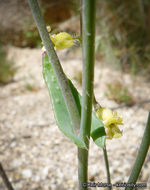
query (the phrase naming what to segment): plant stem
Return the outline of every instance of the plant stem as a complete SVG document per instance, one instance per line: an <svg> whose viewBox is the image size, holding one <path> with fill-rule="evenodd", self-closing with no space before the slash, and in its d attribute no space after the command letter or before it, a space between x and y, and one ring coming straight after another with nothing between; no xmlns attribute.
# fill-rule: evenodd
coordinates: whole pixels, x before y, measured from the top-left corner
<svg viewBox="0 0 150 190"><path fill-rule="evenodd" d="M86 184L88 180L88 150L83 150L85 149L78 148L78 190L84 190L82 189L86 190L88 189L85 184L85 187L83 187L84 182Z"/></svg>
<svg viewBox="0 0 150 190"><path fill-rule="evenodd" d="M149 148L150 142L150 111L148 117L148 118L146 126L142 140L138 153L138 154L135 161L132 171L129 178L128 183L133 183L135 184L137 180L139 175L145 159ZM133 189L133 187L126 187L125 190L129 190Z"/></svg>
<svg viewBox="0 0 150 190"><path fill-rule="evenodd" d="M106 145L105 145L103 149L104 158L106 170L107 178L107 183L110 184L111 184L111 181L109 168L109 164L107 152ZM100 104L98 103L95 97L94 92L93 95L93 103L95 112L100 108L101 108ZM107 188L111 190L112 188L113 187L109 187Z"/></svg>
<svg viewBox="0 0 150 190"><path fill-rule="evenodd" d="M5 172L1 163L0 164L0 174L2 178L4 183L6 186L8 190L14 190L14 189L11 184Z"/></svg>
<svg viewBox="0 0 150 190"><path fill-rule="evenodd" d="M50 63L51 63L53 68L55 72L61 89L70 115L71 117L72 123L74 127L75 132L78 134L79 134L80 124L80 119L78 110L74 98L72 94L67 80L60 63L57 55L54 49L47 30L45 25L44 20L41 13L37 0L27 0L29 4L31 10L36 24L40 34L42 40L49 58Z"/></svg>
<svg viewBox="0 0 150 190"><path fill-rule="evenodd" d="M105 147L103 149L104 157L106 170L107 176L107 183L110 184L111 184L111 181L109 167L109 163L107 153L106 144ZM107 188L111 190L112 188L113 187L109 187Z"/></svg>
<svg viewBox="0 0 150 190"><path fill-rule="evenodd" d="M95 0L82 0L82 39L83 67L83 73L82 82L83 86L82 93L82 102L81 119L80 132L80 136L84 141L86 144L89 148L89 144L91 125L92 103L93 97L93 90L94 70L94 53L95 31ZM88 177L88 152L89 151L78 148L78 166L79 186L79 190L85 190L88 188L82 186L83 183L87 183Z"/></svg>

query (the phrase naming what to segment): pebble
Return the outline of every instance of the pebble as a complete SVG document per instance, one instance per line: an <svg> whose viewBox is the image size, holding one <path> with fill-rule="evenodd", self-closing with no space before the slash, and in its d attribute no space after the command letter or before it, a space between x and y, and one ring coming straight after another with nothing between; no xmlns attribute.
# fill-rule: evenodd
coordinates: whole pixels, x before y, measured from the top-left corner
<svg viewBox="0 0 150 190"><path fill-rule="evenodd" d="M23 177L27 178L31 178L32 176L32 171L29 169L24 169L22 172Z"/></svg>
<svg viewBox="0 0 150 190"><path fill-rule="evenodd" d="M13 167L18 167L22 165L22 160L18 159L14 160L12 163Z"/></svg>
<svg viewBox="0 0 150 190"><path fill-rule="evenodd" d="M49 167L44 167L41 171L41 179L44 180L45 180L45 179L48 175L49 171Z"/></svg>

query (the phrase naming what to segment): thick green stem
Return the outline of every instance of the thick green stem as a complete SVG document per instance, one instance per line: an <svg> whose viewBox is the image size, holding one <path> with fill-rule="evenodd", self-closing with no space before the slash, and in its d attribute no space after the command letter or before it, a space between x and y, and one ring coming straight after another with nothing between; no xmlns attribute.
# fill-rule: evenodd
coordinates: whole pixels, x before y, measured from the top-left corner
<svg viewBox="0 0 150 190"><path fill-rule="evenodd" d="M82 0L82 44L83 50L82 48L83 56L83 75L82 80L83 78L82 85L83 83L82 96L82 107L81 116L80 135L83 139L86 144L88 148L89 147L89 143L91 126L92 103L93 97L93 89L94 69L94 52L95 46L94 48L95 36L95 0ZM86 183L88 179L88 151L79 148L78 151L78 165L79 185L79 190L86 189L87 189L87 187L83 187L83 183Z"/></svg>
<svg viewBox="0 0 150 190"><path fill-rule="evenodd" d="M52 65L55 72L61 89L67 106L68 108L69 113L71 117L75 132L78 134L79 133L80 125L80 119L78 109L70 89L69 85L62 68L56 53L53 47L53 45L51 41L42 16L41 13L37 0L27 0L31 9L33 16L40 34L42 40L47 52L50 62Z"/></svg>
<svg viewBox="0 0 150 190"><path fill-rule="evenodd" d="M88 151L80 148L78 148L78 181L79 185L78 190L84 190L82 189L86 190L88 189L86 185L87 185L88 177Z"/></svg>
<svg viewBox="0 0 150 190"><path fill-rule="evenodd" d="M150 111L149 114L146 126L142 140L138 153L138 154L135 161L132 171L129 178L128 183L133 183L135 184L137 180L139 175L145 159L149 148L150 142ZM133 187L126 187L125 190L129 190L133 189Z"/></svg>
<svg viewBox="0 0 150 190"><path fill-rule="evenodd" d="M107 183L110 184L111 184L111 181L109 167L109 163L107 153L106 144L105 147L103 149L104 157L106 170L107 176ZM109 187L107 188L111 190L112 188L113 187Z"/></svg>

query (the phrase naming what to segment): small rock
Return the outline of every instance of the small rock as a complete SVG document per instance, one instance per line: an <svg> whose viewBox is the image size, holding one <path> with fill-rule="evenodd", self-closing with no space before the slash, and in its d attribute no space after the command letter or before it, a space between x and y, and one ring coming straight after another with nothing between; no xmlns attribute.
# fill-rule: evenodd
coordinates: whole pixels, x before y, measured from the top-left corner
<svg viewBox="0 0 150 190"><path fill-rule="evenodd" d="M48 177L49 167L44 167L46 168L43 168L41 173L42 177L41 176L42 180L46 179L47 175Z"/></svg>
<svg viewBox="0 0 150 190"><path fill-rule="evenodd" d="M32 180L37 182L40 181L40 177L37 175L33 175L32 178Z"/></svg>
<svg viewBox="0 0 150 190"><path fill-rule="evenodd" d="M12 148L16 147L17 143L15 141L11 143L10 147Z"/></svg>
<svg viewBox="0 0 150 190"><path fill-rule="evenodd" d="M32 174L32 171L29 169L25 169L22 171L22 175L26 178L31 178Z"/></svg>
<svg viewBox="0 0 150 190"><path fill-rule="evenodd" d="M16 160L13 161L12 164L14 167L18 167L21 166L22 163L21 160L16 159Z"/></svg>

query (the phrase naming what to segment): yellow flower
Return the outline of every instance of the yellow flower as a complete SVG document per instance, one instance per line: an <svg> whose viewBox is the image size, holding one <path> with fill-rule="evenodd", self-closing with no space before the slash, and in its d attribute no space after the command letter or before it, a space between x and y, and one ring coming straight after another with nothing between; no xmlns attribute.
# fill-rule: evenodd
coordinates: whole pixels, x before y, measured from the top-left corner
<svg viewBox="0 0 150 190"><path fill-rule="evenodd" d="M122 125L123 124L122 121L122 116L117 114L118 113L107 108L102 108L102 107L98 109L96 113L97 117L102 120L103 120L104 123L106 127L107 127L112 124L118 125Z"/></svg>
<svg viewBox="0 0 150 190"><path fill-rule="evenodd" d="M72 46L74 45L74 39L69 33L65 32L59 32L61 33L51 35L50 33L49 36L53 44L55 49L57 50L61 50ZM47 27L48 32L52 31L51 30L50 26ZM44 52L46 51L46 50L44 46L42 48L43 53Z"/></svg>
<svg viewBox="0 0 150 190"><path fill-rule="evenodd" d="M55 49L59 50L67 48L73 46L74 42L74 41L71 35L65 32L60 32L60 33L52 35L50 35L51 40L55 48Z"/></svg>
<svg viewBox="0 0 150 190"><path fill-rule="evenodd" d="M114 124L110 125L107 129L107 139L118 138L122 136L122 131L120 131L119 127L116 125L112 125Z"/></svg>
<svg viewBox="0 0 150 190"><path fill-rule="evenodd" d="M118 113L107 108L101 108L103 107L99 108L96 112L97 117L101 120L103 121L105 128L106 126L107 132L107 138L110 139L114 138L118 138L122 136L122 130L121 132L118 126L118 125L122 125L123 124L122 121L122 116L120 115L118 115Z"/></svg>

